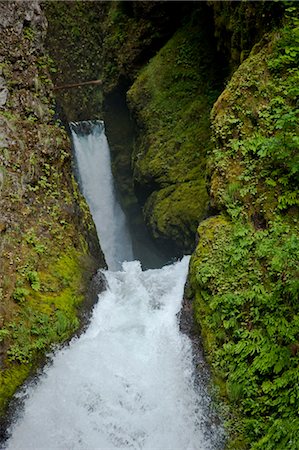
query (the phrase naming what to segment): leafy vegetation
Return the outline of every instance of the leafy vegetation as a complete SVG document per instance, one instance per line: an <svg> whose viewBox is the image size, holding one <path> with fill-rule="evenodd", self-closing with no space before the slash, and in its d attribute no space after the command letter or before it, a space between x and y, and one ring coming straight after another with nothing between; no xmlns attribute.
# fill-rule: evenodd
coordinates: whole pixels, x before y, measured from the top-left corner
<svg viewBox="0 0 299 450"><path fill-rule="evenodd" d="M24 26L23 32L24 38L30 40L28 41L33 41L35 37L35 33L36 34L34 29L29 26L25 27Z"/></svg>
<svg viewBox="0 0 299 450"><path fill-rule="evenodd" d="M299 291L298 274L299 240L298 235L290 233L290 227L278 219L268 229L256 231L251 225L238 221L233 224L222 216L204 221L198 231L201 238L191 264L191 278L196 294L195 306L196 320L200 324L205 341L207 354L218 378L225 381L220 383L222 395L232 403L232 416L237 417L242 425L230 424L235 433L242 431L246 437L245 441L250 448L263 449L295 449L294 442L298 442L299 432L296 406L299 400L298 379L299 347L298 336L299 326L298 289ZM243 448L244 441L240 447L234 441L230 448Z"/></svg>
<svg viewBox="0 0 299 450"><path fill-rule="evenodd" d="M283 211L288 215L292 215L292 207L298 206L298 186L297 182L299 167L298 144L298 110L297 106L298 84L298 50L299 40L297 19L293 16L281 32L281 36L275 36L261 49L257 46L250 57L236 72L226 90L219 99L213 108L215 150L211 156L211 167L212 173L211 192L215 202L236 209L241 206L240 213L244 214L245 210L242 205L247 204L246 217L252 218L257 212L265 217L266 221L272 218L274 212ZM231 185L238 185L233 197L230 195ZM230 171L226 170L230 165Z"/></svg>
<svg viewBox="0 0 299 450"><path fill-rule="evenodd" d="M298 449L299 435L298 407L299 403L298 375L299 355L299 281L298 260L299 256L298 189L298 115L297 102L298 90L299 22L296 8L289 8L283 28L255 47L249 57L238 69L214 106L212 116L214 147L209 156L209 165L211 172L211 193L214 206L222 210L223 214L202 223L198 230L200 240L191 262L190 284L195 300L194 306L196 322L201 329L206 349L220 393L229 406L229 425L232 438L228 446L233 449L294 450Z"/></svg>
<svg viewBox="0 0 299 450"><path fill-rule="evenodd" d="M38 273L34 271L30 271L27 275L31 289L27 284L27 288L16 288L12 297L18 302L22 302L26 299L26 304L20 311L13 322L7 323L4 336L8 345L7 355L8 361L15 361L21 363L30 363L39 351L49 349L51 345L65 340L77 329L79 324L76 314L76 306L80 303L81 299L76 292L80 288L81 278L80 265L78 261L76 263L76 255L69 254L62 257L51 270L45 274L40 274L43 279L42 287ZM57 284L57 276L60 280ZM34 285L36 284L38 279L38 286Z"/></svg>

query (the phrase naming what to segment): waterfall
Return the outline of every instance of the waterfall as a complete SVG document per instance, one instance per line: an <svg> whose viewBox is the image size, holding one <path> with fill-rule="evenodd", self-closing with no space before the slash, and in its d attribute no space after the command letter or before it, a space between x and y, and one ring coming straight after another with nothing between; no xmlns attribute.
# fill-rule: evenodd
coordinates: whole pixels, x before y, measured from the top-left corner
<svg viewBox="0 0 299 450"><path fill-rule="evenodd" d="M116 270L120 268L123 261L133 259L132 248L124 214L116 198L111 167L110 152L102 121L86 121L84 122L73 122L70 124L74 149L76 166L77 172L79 176L79 182L83 193L90 208L105 257L108 266L110 270Z"/></svg>
<svg viewBox="0 0 299 450"><path fill-rule="evenodd" d="M180 310L184 287L188 269L189 257L159 269L143 270L139 261L132 261L132 251L123 213L115 198L110 166L109 150L102 122L71 125L81 187L92 212L108 264L109 269L103 271L107 281L107 289L100 294L88 328L81 336L73 339L70 344L55 353L41 376L18 394L24 401L24 407L9 430L11 436L5 445L7 450L112 450L122 449L145 450L214 450L222 447L221 428L207 418L209 399L203 387L194 384L191 341L179 331L177 315Z"/></svg>

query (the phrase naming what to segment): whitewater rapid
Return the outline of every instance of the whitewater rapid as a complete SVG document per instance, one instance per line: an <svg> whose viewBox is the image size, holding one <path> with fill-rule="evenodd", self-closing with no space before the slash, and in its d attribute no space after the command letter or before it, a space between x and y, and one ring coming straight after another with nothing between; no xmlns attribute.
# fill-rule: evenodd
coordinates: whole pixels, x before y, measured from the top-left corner
<svg viewBox="0 0 299 450"><path fill-rule="evenodd" d="M178 319L189 262L189 256L162 268L143 271L139 261L133 261L131 246L123 212L116 200L110 166L110 157L104 156L108 146L102 122L88 123L85 128L77 124L72 125L73 138L81 185L93 215L108 264L109 270L102 271L107 281L106 291L100 293L87 331L55 354L39 379L27 386L18 396L24 399L24 408L10 428L11 436L6 445L6 450L105 450L129 449L140 450L215 450L221 443L221 429L207 418L208 399L203 386L195 386L191 344L189 339L179 331ZM91 127L86 136L86 128Z"/></svg>

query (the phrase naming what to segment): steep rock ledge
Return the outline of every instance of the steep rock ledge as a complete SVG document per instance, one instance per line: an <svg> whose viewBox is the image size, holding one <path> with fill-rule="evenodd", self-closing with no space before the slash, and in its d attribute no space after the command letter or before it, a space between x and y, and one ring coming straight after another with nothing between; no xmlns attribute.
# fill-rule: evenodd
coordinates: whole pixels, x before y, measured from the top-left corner
<svg viewBox="0 0 299 450"><path fill-rule="evenodd" d="M44 6L50 23L47 43L56 65L57 72L52 75L58 84L97 79L102 79L102 87L88 87L76 88L76 96L73 90L58 91L57 94L68 120L75 119L103 117L111 94L124 93L134 83L128 94L128 102L139 129L132 164L129 153L124 145L113 148L115 174L133 172L135 191L144 209L145 219L154 237L180 252L190 252L194 247L194 237L197 224L207 213L208 196L205 187L205 158L210 146L209 131L210 127L209 114L213 103L221 89L221 83L236 66L246 57L254 42L267 30L280 21L283 5L270 2L203 2L199 4L188 2L92 2L45 2ZM132 184L127 182L119 187L126 202L132 202ZM177 110L169 109L172 95ZM171 123L176 123L175 129L171 133ZM162 46L170 39L163 51ZM185 26L191 20L193 25ZM169 39L179 29L176 36Z"/></svg>
<svg viewBox="0 0 299 450"><path fill-rule="evenodd" d="M224 54L229 64L231 73L247 58L253 46L260 41L264 34L270 31L276 26L278 26L283 16L284 6L284 2L278 1L266 1L262 0L256 1L233 1L229 0L223 1L208 1L207 3L213 11L214 21L214 34L217 41L217 47L220 52Z"/></svg>
<svg viewBox="0 0 299 450"><path fill-rule="evenodd" d="M107 9L102 28L103 45L101 54L104 90L106 94L119 85L134 83L128 93L128 104L137 123L137 136L132 164L135 191L144 209L145 220L153 236L162 243L175 248L179 252L190 252L194 247L195 230L199 221L208 214L205 169L205 158L210 146L209 131L210 127L209 114L213 103L221 89L221 83L248 54L253 45L265 31L272 28L281 18L283 5L266 2L204 2L197 4L178 2L167 5L167 2L130 2L129 6L121 2L115 2ZM130 167L131 161L115 155L123 165ZM173 20L174 8L179 19ZM158 50L157 55L148 60ZM170 36L177 30L175 37ZM167 36L169 40L164 47ZM126 153L120 149L118 153Z"/></svg>
<svg viewBox="0 0 299 450"><path fill-rule="evenodd" d="M66 133L54 116L54 102L50 77L51 61L44 52L43 45L47 23L37 1L16 2L0 2L0 174L0 335L0 416L4 413L8 400L34 367L42 355L54 345L68 339L79 326L78 309L85 297L92 275L99 266L104 264L93 223L87 206L79 191L72 175L70 143Z"/></svg>

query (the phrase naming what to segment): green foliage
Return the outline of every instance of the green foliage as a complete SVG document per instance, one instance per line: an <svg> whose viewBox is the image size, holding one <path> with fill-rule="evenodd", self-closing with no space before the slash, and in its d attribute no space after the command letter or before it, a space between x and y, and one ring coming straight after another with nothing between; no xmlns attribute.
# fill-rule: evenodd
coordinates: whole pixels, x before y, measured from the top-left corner
<svg viewBox="0 0 299 450"><path fill-rule="evenodd" d="M88 254L85 224L95 233L87 205L81 215L79 204L84 202L75 183L72 186L71 167L71 153L66 132L53 117L54 96L49 87L49 72L55 73L52 60L43 54L42 35L37 42L31 42L38 37L32 27L23 26L23 36L19 36L13 28L5 38L5 62L1 66L10 94L5 106L7 110L0 113L7 132L3 138L3 145L10 144L1 149L1 165L0 172L1 206L5 214L0 220L1 243L0 280L0 329L1 352L0 377L0 414L2 418L7 403L15 391L45 355L55 345L68 339L78 326L77 306L82 302L88 280L82 278L83 274L92 272L93 261ZM73 214L79 214L81 219L73 221ZM89 8L86 4L80 4L80 9Z"/></svg>
<svg viewBox="0 0 299 450"><path fill-rule="evenodd" d="M297 8L288 11L283 28L273 33L263 45L258 45L246 61L238 69L214 107L212 117L214 148L209 155L209 166L211 170L211 192L215 206L226 214L210 219L200 225L198 232L200 240L192 259L190 280L195 296L195 318L202 331L207 352L216 380L220 380L221 395L230 404L228 421L232 438L228 448L249 448L259 450L297 450L299 439L298 407L299 403L298 375L299 355L299 268L299 232L298 213L299 202L298 179L299 170L298 141L298 83L299 33Z"/></svg>
<svg viewBox="0 0 299 450"><path fill-rule="evenodd" d="M52 73L56 73L57 71L54 61L49 55L41 55L37 60L36 64L39 70L43 70L48 71Z"/></svg>
<svg viewBox="0 0 299 450"><path fill-rule="evenodd" d="M23 28L23 34L24 38L30 41L33 41L35 37L35 33L36 34L34 29L28 26Z"/></svg>
<svg viewBox="0 0 299 450"><path fill-rule="evenodd" d="M28 244L32 245L37 254L42 254L45 252L46 248L43 244L40 243L36 236L34 232L31 232L26 235L25 239Z"/></svg>
<svg viewBox="0 0 299 450"><path fill-rule="evenodd" d="M51 259L49 266L45 272L33 270L29 263L19 270L19 279L12 295L18 309L11 321L6 323L4 328L0 330L0 341L5 343L5 350L2 369L0 373L0 414L2 414L8 399L23 381L40 357L60 343L68 340L78 328L77 308L83 299L82 288L82 250L76 250L70 248L58 260L55 252L55 260ZM26 252L28 243L31 247L36 241L35 234L31 230L26 236ZM32 246L32 254L39 259L41 257L36 255L35 248ZM54 257L50 252L48 258Z"/></svg>
<svg viewBox="0 0 299 450"><path fill-rule="evenodd" d="M288 423L298 424L296 407L299 403L298 374L299 352L299 307L298 303L299 285L298 261L299 257L299 243L298 230L293 230L279 219L271 224L267 230L256 231L248 224L238 221L233 224L220 218L207 220L198 228L201 239L191 263L192 282L197 294L195 305L196 318L200 322L204 335L214 337L206 340L207 352L216 373L226 380L226 389L224 393L237 408L235 415L241 420L246 441L255 444L250 448L261 449L296 449L292 443L299 434L299 428L294 428L288 436L284 432L280 435L281 426L288 428Z"/></svg>
<svg viewBox="0 0 299 450"><path fill-rule="evenodd" d="M27 274L27 278L30 284L32 289L35 291L39 291L40 289L40 281L38 273L35 271L28 271Z"/></svg>
<svg viewBox="0 0 299 450"><path fill-rule="evenodd" d="M274 211L286 213L299 205L298 177L299 173L298 131L299 131L297 96L299 79L298 65L299 59L299 21L296 15L286 18L286 25L280 32L279 38L273 37L273 47L270 54L268 47L252 54L242 66L242 76L237 72L228 86L227 91L229 96L223 101L230 110L230 115L217 114L217 105L213 111L214 123L214 137L216 145L211 155L212 167L219 168L219 185L215 193L217 201L226 207L230 215L234 218L241 214L250 218L257 211L271 220ZM220 177L221 170L228 172L228 168L237 165L238 171L230 173L226 180ZM229 192L231 183L240 185L232 200ZM289 14L296 12L297 8L289 8ZM225 151L223 151L223 142L225 142Z"/></svg>
<svg viewBox="0 0 299 450"><path fill-rule="evenodd" d="M26 298L29 294L29 293L28 289L20 287L17 287L14 291L12 295L13 299L18 303L24 303L26 299Z"/></svg>
<svg viewBox="0 0 299 450"><path fill-rule="evenodd" d="M9 332L7 329L1 329L0 332L0 342L2 342L5 338L9 336L10 333Z"/></svg>
<svg viewBox="0 0 299 450"><path fill-rule="evenodd" d="M0 115L6 118L11 121L13 121L17 119L17 115L12 112L8 110L6 111L2 111L1 110Z"/></svg>
<svg viewBox="0 0 299 450"><path fill-rule="evenodd" d="M298 57L299 49L298 43L299 39L299 27L298 6L293 6L286 9L286 25L283 31L283 36L279 41L275 49L273 56L268 63L269 68L274 71L279 71L287 69L292 69L298 67L299 61L299 55Z"/></svg>
<svg viewBox="0 0 299 450"><path fill-rule="evenodd" d="M36 312L32 308L28 307L23 312L24 319L30 317L30 328L26 321L19 323L12 322L9 326L10 334L13 342L7 352L7 357L9 361L13 361L24 364L29 364L38 352L47 350L56 343L60 342L68 338L75 330L78 326L78 319L71 319L65 312L58 311L51 315Z"/></svg>

